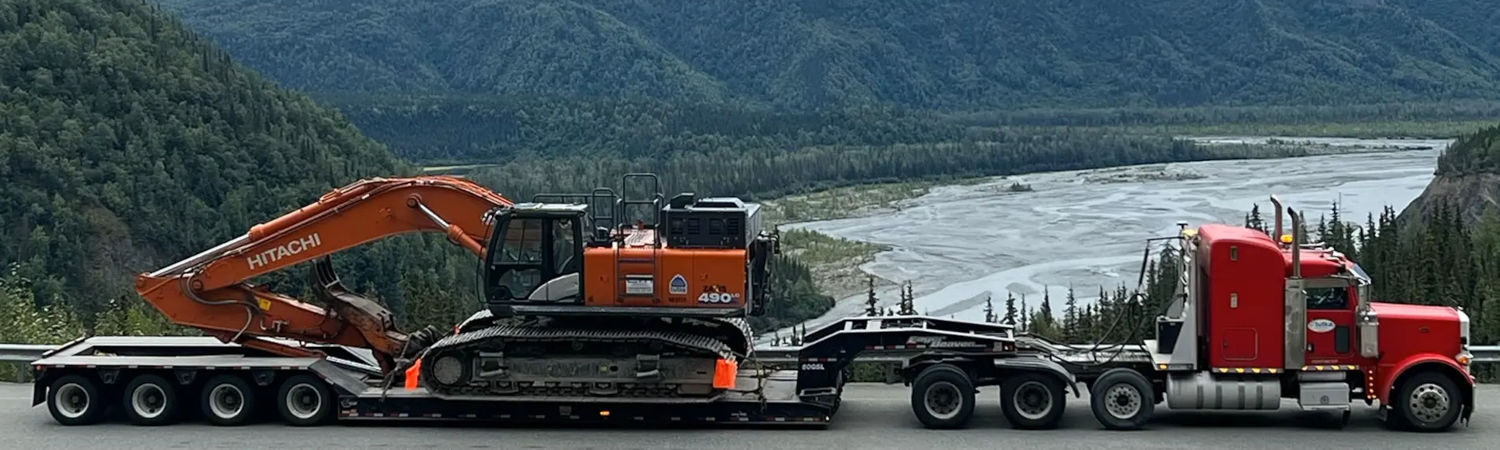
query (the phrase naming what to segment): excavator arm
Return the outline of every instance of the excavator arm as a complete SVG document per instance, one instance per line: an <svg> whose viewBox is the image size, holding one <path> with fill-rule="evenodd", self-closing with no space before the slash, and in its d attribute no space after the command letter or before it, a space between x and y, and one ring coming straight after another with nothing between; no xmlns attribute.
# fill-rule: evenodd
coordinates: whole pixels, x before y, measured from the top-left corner
<svg viewBox="0 0 1500 450"><path fill-rule="evenodd" d="M331 254L394 235L416 232L443 232L453 242L483 258L486 247L489 211L513 202L461 177L428 177L361 180L323 195L317 202L250 229L248 233L169 266L137 277L136 288L139 294L175 323L198 328L223 340L287 356L315 355L313 351L257 337L281 337L307 342L337 344L372 349L386 370L393 367L393 360L419 348L408 348L409 341L417 339L398 330L389 311L375 302L349 293L339 282L326 258ZM252 278L316 259L311 288L328 307L321 307L250 284Z"/></svg>

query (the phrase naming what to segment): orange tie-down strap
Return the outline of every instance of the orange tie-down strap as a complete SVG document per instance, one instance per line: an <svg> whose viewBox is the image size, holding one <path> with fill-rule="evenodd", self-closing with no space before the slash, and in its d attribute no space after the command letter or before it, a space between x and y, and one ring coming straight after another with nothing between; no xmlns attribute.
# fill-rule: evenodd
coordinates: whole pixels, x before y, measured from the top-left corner
<svg viewBox="0 0 1500 450"><path fill-rule="evenodd" d="M720 358L716 364L713 380L713 388L718 389L730 389L734 388L738 369L737 362L728 359Z"/></svg>

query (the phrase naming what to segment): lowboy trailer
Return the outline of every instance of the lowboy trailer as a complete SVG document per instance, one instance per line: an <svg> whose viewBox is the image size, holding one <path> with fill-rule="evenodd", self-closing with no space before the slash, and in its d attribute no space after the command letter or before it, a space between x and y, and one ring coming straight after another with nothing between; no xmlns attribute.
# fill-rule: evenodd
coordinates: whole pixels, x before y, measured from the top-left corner
<svg viewBox="0 0 1500 450"><path fill-rule="evenodd" d="M248 422L260 408L272 408L285 423L301 426L350 421L439 419L524 423L568 423L738 424L828 426L838 409L849 366L858 357L897 355L903 362L898 374L913 387L913 408L918 418L930 428L962 427L972 413L976 387L1002 384L1016 387L1005 392L1034 392L1059 401L1076 379L1060 364L1017 350L1015 337L1008 326L917 316L847 318L807 334L807 345L797 348L795 367L759 363L753 358L739 368L733 388L710 398L660 398L540 396L456 396L433 393L421 386L393 386L381 376L377 361L364 349L327 345L312 347L326 357L283 357L208 337L93 337L69 343L32 363L35 379L33 405L46 404L54 419L63 424L89 424L103 419L107 409L118 408L139 425L171 424L196 407L210 423L231 426ZM1004 411L1018 427L1056 427L1060 414L1040 414L1035 407Z"/></svg>

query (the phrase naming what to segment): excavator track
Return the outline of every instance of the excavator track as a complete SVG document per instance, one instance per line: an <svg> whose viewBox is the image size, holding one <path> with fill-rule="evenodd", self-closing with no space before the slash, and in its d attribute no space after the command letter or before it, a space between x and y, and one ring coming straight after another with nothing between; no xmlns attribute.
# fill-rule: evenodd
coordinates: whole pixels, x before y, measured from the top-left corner
<svg viewBox="0 0 1500 450"><path fill-rule="evenodd" d="M747 322L742 319L713 319L697 327L682 326L677 329L656 329L593 327L536 324L498 325L448 336L429 347L423 356L422 378L429 390L440 395L461 396L577 396L676 397L710 395L715 362L720 359L737 362L748 357L752 333ZM731 335L727 340L721 337L729 331ZM697 333L691 331L718 331Z"/></svg>

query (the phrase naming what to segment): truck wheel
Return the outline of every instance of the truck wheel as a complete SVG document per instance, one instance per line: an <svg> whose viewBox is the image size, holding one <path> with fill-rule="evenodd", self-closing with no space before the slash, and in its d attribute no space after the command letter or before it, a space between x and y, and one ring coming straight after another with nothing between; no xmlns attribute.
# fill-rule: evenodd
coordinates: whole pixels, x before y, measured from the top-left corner
<svg viewBox="0 0 1500 450"><path fill-rule="evenodd" d="M96 384L88 378L78 375L66 375L51 383L48 390L48 409L55 421L63 425L86 425L96 423L102 419L106 405L101 399L100 392Z"/></svg>
<svg viewBox="0 0 1500 450"><path fill-rule="evenodd" d="M1460 410L1465 401L1462 397L1463 393L1457 387L1452 380L1440 373L1431 371L1423 371L1406 379L1398 389L1394 401L1394 413L1402 419L1398 423L1417 431L1429 432L1446 430L1457 421Z"/></svg>
<svg viewBox="0 0 1500 450"><path fill-rule="evenodd" d="M215 376L205 383L202 390L201 408L205 417L214 425L227 426L234 426L248 423L254 414L255 402L255 396L249 385L243 378L229 374L221 374Z"/></svg>
<svg viewBox="0 0 1500 450"><path fill-rule="evenodd" d="M1097 421L1107 429L1114 430L1133 430L1142 428L1152 415L1154 408L1154 394L1150 382L1137 371L1125 368L1117 368L1105 372L1090 388L1092 412Z"/></svg>
<svg viewBox="0 0 1500 450"><path fill-rule="evenodd" d="M142 374L134 377L124 391L123 400L125 413L133 424L145 426L155 426L168 424L174 421L179 410L179 402L176 388L167 379L155 374Z"/></svg>
<svg viewBox="0 0 1500 450"><path fill-rule="evenodd" d="M1014 429L1048 429L1057 427L1066 406L1066 400L1062 383L1054 377L1046 374L1026 372L1007 377L1002 383L1001 390L1002 410Z"/></svg>
<svg viewBox="0 0 1500 450"><path fill-rule="evenodd" d="M975 391L971 379L964 371L950 364L938 364L922 370L914 380L911 401L913 410L919 421L927 428L940 429L954 429L964 427L972 415L975 404Z"/></svg>
<svg viewBox="0 0 1500 450"><path fill-rule="evenodd" d="M295 426L310 426L324 424L332 419L336 400L328 386L320 380L310 375L303 374L290 377L279 388L277 398L278 409L283 420L288 424Z"/></svg>

